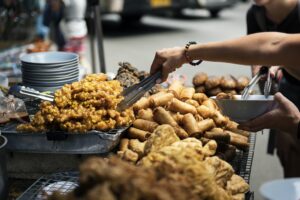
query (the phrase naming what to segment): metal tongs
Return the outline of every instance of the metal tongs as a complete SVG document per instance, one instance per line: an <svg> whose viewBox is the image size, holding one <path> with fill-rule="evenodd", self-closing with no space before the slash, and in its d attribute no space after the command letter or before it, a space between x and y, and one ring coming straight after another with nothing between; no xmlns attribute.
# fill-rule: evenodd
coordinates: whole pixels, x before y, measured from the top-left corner
<svg viewBox="0 0 300 200"><path fill-rule="evenodd" d="M242 99L247 100L254 87L263 76L267 75L267 78L264 87L264 94L265 98L269 98L268 97L270 93L272 82L270 71L268 67L264 66L262 67L261 67L258 73L253 77L248 85L248 86L245 87L242 93Z"/></svg>
<svg viewBox="0 0 300 200"><path fill-rule="evenodd" d="M121 95L125 97L124 98L118 105L117 108L118 111L122 111L129 107L139 100L140 98L144 96L144 94L155 86L158 79L160 79L162 75L162 73L163 72L159 71L152 75L151 75L143 80L139 83L128 88L123 91Z"/></svg>
<svg viewBox="0 0 300 200"><path fill-rule="evenodd" d="M15 93L19 93L27 96L33 97L44 100L52 102L54 100L54 96L53 95L45 94L33 89L28 87L15 85L11 88L11 92Z"/></svg>

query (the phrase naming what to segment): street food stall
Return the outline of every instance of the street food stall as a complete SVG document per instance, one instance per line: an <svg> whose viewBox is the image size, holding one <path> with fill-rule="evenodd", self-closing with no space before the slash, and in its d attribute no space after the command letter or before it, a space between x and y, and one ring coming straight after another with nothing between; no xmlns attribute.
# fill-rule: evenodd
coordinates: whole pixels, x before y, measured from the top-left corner
<svg viewBox="0 0 300 200"><path fill-rule="evenodd" d="M56 52L26 54L20 57L20 63L22 75L22 83L8 88L1 98L1 134L8 139L5 148L7 154L8 176L11 178L37 180L20 193L18 199L68 199L67 195L75 195L74 198L78 198L76 191L82 191L83 196L102 194L103 189L108 190L103 199L110 196L127 195L128 199L142 198L163 193L172 197L171 189L181 190L182 199L188 198L201 199L219 199L223 197L242 199L253 199L254 196L249 187L251 170L255 144L255 134L238 129L238 124L225 115L213 99L208 97L214 88L222 88L222 93L216 94L218 99L234 95L249 83L248 79L229 76L220 77L218 84L202 72L194 76L194 86L186 86L181 80L174 80L167 85L156 85L148 91L133 105L119 111L118 106L126 94L121 92L139 83L150 84L151 77L148 73L140 71L128 63L121 63L116 77L112 80L104 74L90 74L79 80L78 56L72 53ZM144 190L140 190L138 185L139 181L145 182ZM118 189L105 188L106 184L113 185ZM185 189L192 186L193 193ZM203 86L208 92L198 90ZM126 190L125 184L131 185ZM94 192L92 188L100 188ZM165 199L161 195L157 199ZM131 193L125 193L130 188Z"/></svg>

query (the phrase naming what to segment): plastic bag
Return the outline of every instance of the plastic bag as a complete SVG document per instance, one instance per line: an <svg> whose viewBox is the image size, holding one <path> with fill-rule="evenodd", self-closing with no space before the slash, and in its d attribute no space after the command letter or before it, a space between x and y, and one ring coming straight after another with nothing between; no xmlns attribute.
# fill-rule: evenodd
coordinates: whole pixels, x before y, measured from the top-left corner
<svg viewBox="0 0 300 200"><path fill-rule="evenodd" d="M29 117L24 101L18 98L15 98L11 95L7 97L2 104L4 108L6 105L6 111L10 120L16 120L24 123L29 121Z"/></svg>

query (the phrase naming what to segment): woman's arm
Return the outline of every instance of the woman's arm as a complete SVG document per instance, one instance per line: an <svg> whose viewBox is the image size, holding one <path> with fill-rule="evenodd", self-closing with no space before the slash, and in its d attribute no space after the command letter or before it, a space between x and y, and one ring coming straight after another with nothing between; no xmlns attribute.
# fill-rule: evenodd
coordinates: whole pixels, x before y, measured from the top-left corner
<svg viewBox="0 0 300 200"><path fill-rule="evenodd" d="M247 65L263 65L270 66L279 65L284 67L289 72L299 79L300 79L300 34L288 34L272 32L266 33L258 33L236 39L220 42L216 42L204 44L191 45L187 53L192 60L203 60L217 62L224 62ZM178 48L165 49L157 52L150 70L152 73L162 68L163 74L163 79L166 79L168 73L172 72L183 64L188 62L185 57L185 52L184 48Z"/></svg>

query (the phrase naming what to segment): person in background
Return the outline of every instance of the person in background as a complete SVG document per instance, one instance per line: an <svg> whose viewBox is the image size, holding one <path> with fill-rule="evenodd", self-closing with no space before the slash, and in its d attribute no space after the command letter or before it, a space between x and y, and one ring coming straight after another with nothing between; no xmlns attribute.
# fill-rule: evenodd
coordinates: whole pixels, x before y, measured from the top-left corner
<svg viewBox="0 0 300 200"><path fill-rule="evenodd" d="M300 34L287 34L275 32L258 33L236 39L220 42L216 42L204 44L188 45L185 47L178 47L157 51L151 67L151 75L161 69L162 71L162 77L161 81L165 81L169 74L186 63L190 63L196 60L204 60L216 62L225 62L246 65L281 66L290 74L295 78L300 80L300 60L299 56L300 48ZM281 135L286 135L288 139L281 141L286 148L280 152L281 161L284 168L284 173L285 177L300 177L300 117L299 110L292 102L288 100L279 93L274 96L278 106L265 115L247 123L242 124L241 128L258 131L265 128L269 128L287 132L281 132ZM264 122L269 121L269 123Z"/></svg>
<svg viewBox="0 0 300 200"><path fill-rule="evenodd" d="M247 13L247 34L251 34L261 32L268 32L273 31L285 33L300 33L300 2L297 0L254 0L255 4L251 6ZM277 66L270 67L270 69L275 79L274 85L279 87L272 87L272 93L279 91L299 108L300 108L300 80L296 78L285 70ZM273 154L276 146L277 152L283 166L288 166L285 162L286 153L290 154L286 150L292 140L288 135L279 133L275 130L271 130L270 133L267 153ZM256 65L258 66L252 66L252 75L256 74L262 66ZM263 90L263 83L262 80L259 84L261 92ZM288 174L289 168L285 167L285 174Z"/></svg>

